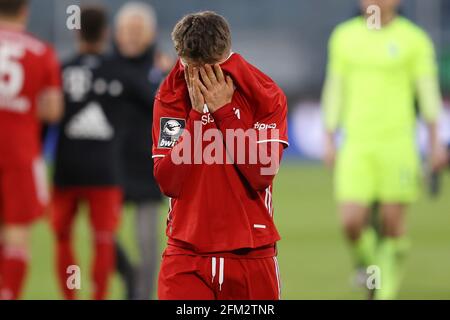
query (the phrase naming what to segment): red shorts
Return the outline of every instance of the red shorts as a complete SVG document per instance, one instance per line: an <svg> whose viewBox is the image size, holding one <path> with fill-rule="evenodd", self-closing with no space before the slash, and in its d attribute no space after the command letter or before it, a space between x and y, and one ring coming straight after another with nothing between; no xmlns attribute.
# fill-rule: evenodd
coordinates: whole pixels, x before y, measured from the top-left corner
<svg viewBox="0 0 450 320"><path fill-rule="evenodd" d="M51 216L52 225L55 231L59 232L64 231L71 227L81 202L86 201L89 209L89 215L91 224L96 231L101 231L116 232L120 219L120 213L122 209L122 192L120 188L116 187L69 187L67 188L55 188L53 194Z"/></svg>
<svg viewBox="0 0 450 320"><path fill-rule="evenodd" d="M158 296L160 300L280 300L280 281L277 257L265 258L232 258L210 257L183 255L163 256L158 283Z"/></svg>
<svg viewBox="0 0 450 320"><path fill-rule="evenodd" d="M0 168L0 222L9 225L29 225L38 218L41 217L49 201L49 195L45 162L41 159L37 159L31 165L6 168Z"/></svg>

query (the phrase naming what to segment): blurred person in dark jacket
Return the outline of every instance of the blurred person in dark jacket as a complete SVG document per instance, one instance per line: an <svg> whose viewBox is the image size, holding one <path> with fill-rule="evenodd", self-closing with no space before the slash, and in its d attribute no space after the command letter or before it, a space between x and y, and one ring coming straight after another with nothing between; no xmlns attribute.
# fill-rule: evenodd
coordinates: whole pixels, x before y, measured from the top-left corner
<svg viewBox="0 0 450 320"><path fill-rule="evenodd" d="M126 131L122 154L122 163L123 183L126 201L135 204L136 211L136 231L140 262L136 268L132 268L122 248L117 244L118 258L118 268L127 283L128 291L128 298L142 300L150 298L153 293L155 280L159 257L158 234L158 210L161 200L161 194L153 176L153 161L151 157L153 101L157 89L165 74L172 66L171 59L157 50L156 43L157 22L156 15L152 7L142 2L128 2L118 11L115 22L115 57L118 67L130 70L135 75L135 79L148 93L148 101L144 103L137 103L124 112L124 120L129 124Z"/></svg>
<svg viewBox="0 0 450 320"><path fill-rule="evenodd" d="M106 9L101 6L83 7L81 14L81 29L77 34L78 51L63 65L64 100L66 112L60 122L54 169L54 184L51 211L51 221L56 240L56 257L57 275L62 293L66 299L76 299L76 291L67 284L70 269L77 264L73 246L74 226L79 209L83 203L87 204L92 236L93 253L91 274L93 285L92 298L98 300L107 298L109 280L115 269L115 249L114 242L119 225L122 206L123 192L121 184L121 166L120 157L123 138L127 123L123 121L122 110L127 109L137 101L146 101L147 91L139 91L140 86L135 83L134 75L126 69L116 67L115 60L105 54L108 41L108 23Z"/></svg>

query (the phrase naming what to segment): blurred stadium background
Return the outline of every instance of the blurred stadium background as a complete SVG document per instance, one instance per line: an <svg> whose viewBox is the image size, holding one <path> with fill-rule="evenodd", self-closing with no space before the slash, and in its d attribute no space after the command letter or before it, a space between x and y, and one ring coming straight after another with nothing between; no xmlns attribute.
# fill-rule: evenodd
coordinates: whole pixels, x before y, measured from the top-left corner
<svg viewBox="0 0 450 320"><path fill-rule="evenodd" d="M159 47L173 54L169 33L176 21L186 13L208 9L224 15L231 23L234 39L234 49L279 82L289 97L291 148L276 183L275 198L276 219L283 239L279 247L284 299L365 299L365 294L350 287L351 264L345 241L341 234L332 196L332 174L317 161L321 154L320 93L326 65L327 40L335 25L358 12L356 0L285 0L281 2L270 0L213 1L203 0L154 0L148 2L154 6L159 20ZM442 192L437 198L432 199L426 195L426 183L423 197L412 209L409 216L413 246L400 298L450 299L450 178L448 174L442 181ZM440 64L442 91L447 99L450 94L450 0L404 0L403 14L425 28L433 38L437 49ZM63 60L74 51L74 33L66 29L67 7L73 4L83 4L83 1L65 0L33 0L29 30L54 44ZM53 260L53 240L47 224L43 221L34 228L32 264L25 295L26 299L61 299L57 286ZM82 297L89 298L89 289L85 284L89 282L90 233L83 214L77 224L77 251L82 270ZM120 234L130 251L135 253L132 217L125 211ZM448 106L442 122L442 136L450 142L450 110ZM115 11L126 1L108 0L102 2L108 7L112 23ZM123 298L123 288L116 278L109 298L118 299ZM160 223L161 245L165 243L164 226L166 207L162 206ZM418 140L423 150L426 141L419 126Z"/></svg>

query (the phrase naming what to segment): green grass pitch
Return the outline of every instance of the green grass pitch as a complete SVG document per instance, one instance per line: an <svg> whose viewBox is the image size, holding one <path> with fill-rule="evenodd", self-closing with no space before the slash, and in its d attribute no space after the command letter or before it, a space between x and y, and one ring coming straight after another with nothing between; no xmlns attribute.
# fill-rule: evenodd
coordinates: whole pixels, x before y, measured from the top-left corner
<svg viewBox="0 0 450 320"><path fill-rule="evenodd" d="M330 172L315 164L286 163L277 177L274 196L275 218L283 239L279 244L279 258L282 281L282 299L364 299L367 294L350 287L351 263L345 241L340 230L332 196L332 178ZM411 209L409 215L409 229L412 245L400 298L405 299L450 299L450 175L446 174L442 195L437 200L431 200L425 195ZM32 243L32 259L24 296L25 299L61 299L56 280L53 256L54 252L53 236L46 222L41 222L33 228ZM75 235L76 251L82 274L82 288L78 295L82 299L89 299L90 275L89 263L91 254L90 245L91 234L83 212L77 221ZM134 246L133 217L130 212L125 212L120 233L120 237L135 259L137 250ZM116 275L111 284L109 299L119 299L123 298L123 289ZM164 227L167 208L163 205L160 216L161 251L165 243Z"/></svg>

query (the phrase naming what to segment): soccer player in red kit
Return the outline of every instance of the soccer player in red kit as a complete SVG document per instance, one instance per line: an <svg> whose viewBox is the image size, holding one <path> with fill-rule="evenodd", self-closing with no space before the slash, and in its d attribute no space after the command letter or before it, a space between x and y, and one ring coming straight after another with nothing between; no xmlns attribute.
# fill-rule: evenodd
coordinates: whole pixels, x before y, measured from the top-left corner
<svg viewBox="0 0 450 320"><path fill-rule="evenodd" d="M277 259L276 243L280 238L273 221L272 188L273 180L277 172L284 148L288 146L287 129L287 102L283 92L272 80L245 60L239 54L231 52L231 36L228 24L224 18L213 12L207 11L188 15L178 22L172 34L175 47L180 59L163 84L155 99L153 137L154 175L164 194L170 197L170 210L167 223L168 245L164 253L159 277L158 294L160 299L178 300L191 299L210 300L214 299L273 300L280 299L280 280Z"/></svg>
<svg viewBox="0 0 450 320"><path fill-rule="evenodd" d="M55 54L52 48L25 32L25 28L28 15L28 5L26 0L1 0L0 5L0 299L19 299L26 272L29 255L29 229L33 221L41 215L48 200L48 194L44 162L40 159L41 151L41 122L53 123L58 121L62 114L62 96L60 88L60 68Z"/></svg>

